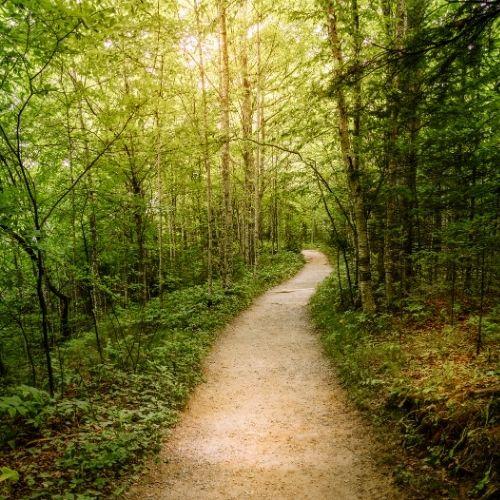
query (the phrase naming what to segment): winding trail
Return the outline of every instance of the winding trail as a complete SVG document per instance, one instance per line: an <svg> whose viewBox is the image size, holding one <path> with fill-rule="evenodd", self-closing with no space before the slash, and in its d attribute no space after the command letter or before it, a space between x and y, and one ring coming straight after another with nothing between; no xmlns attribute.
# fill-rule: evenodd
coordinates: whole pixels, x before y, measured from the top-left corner
<svg viewBox="0 0 500 500"><path fill-rule="evenodd" d="M129 498L177 499L181 500L274 499L336 499L400 499L386 475L375 467L367 429L348 405L323 353L317 336L312 330L307 312L307 303L315 288L331 271L323 254L309 250L304 252L308 262L295 277L261 296L226 328L206 360L205 369L206 382L198 386L178 425L173 431L160 455L160 463L151 467L139 484L135 485L128 494Z"/></svg>

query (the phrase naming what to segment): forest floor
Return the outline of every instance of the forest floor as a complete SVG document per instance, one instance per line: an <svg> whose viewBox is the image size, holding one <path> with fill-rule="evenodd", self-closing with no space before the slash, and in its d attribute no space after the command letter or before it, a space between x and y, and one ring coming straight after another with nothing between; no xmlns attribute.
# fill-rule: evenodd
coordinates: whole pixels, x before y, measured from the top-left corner
<svg viewBox="0 0 500 500"><path fill-rule="evenodd" d="M317 335L310 324L307 303L315 288L331 271L325 256L317 251L304 251L308 263L295 277L261 296L227 327L206 359L205 368L205 383L198 386L178 425L167 438L157 463L153 464L129 492L128 498L279 499L392 499L402 497L393 487L385 471L375 464L377 450L370 438L371 433L351 406L334 376Z"/></svg>
<svg viewBox="0 0 500 500"><path fill-rule="evenodd" d="M378 459L391 467L395 483L405 492L405 497L421 500L435 499L498 498L499 486L497 473L499 442L498 408L500 387L498 383L499 323L494 311L487 314L483 322L484 332L481 353L476 352L477 318L467 307L467 302L457 309L454 324L450 320L449 299L438 290L433 294L416 291L402 310L389 314L383 310L374 316L368 316L361 311L349 309L343 304L337 273L332 273L318 288L310 302L312 320L318 331L326 353L330 357L338 379L350 400L373 427L376 440L381 443Z"/></svg>

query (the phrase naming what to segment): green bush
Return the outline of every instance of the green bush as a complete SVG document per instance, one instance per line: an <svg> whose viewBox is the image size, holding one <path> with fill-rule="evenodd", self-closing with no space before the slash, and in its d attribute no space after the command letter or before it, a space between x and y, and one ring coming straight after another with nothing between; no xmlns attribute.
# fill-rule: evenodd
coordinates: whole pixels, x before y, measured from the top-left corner
<svg viewBox="0 0 500 500"><path fill-rule="evenodd" d="M42 411L51 401L49 394L36 388L23 385L10 388L10 394L0 398L0 447L9 446L13 448L16 444L33 435L40 424L38 417Z"/></svg>
<svg viewBox="0 0 500 500"><path fill-rule="evenodd" d="M301 256L288 252L275 255L262 255L257 273L243 269L229 290L224 290L220 282L215 281L210 295L206 285L198 285L165 293L162 299L153 299L143 307L135 306L125 309L116 308L113 317L102 320L100 326L105 362L101 363L96 355L94 333L86 332L64 344L59 350L67 368L63 374L56 371L58 377L63 376L69 394L64 398L52 401L45 392L23 386L0 400L0 413L9 417L2 419L1 429L9 433L5 440L27 436L39 440L25 450L33 454L33 463L19 470L19 482L9 481L8 489L0 486L0 498L3 493L19 497L41 494L55 498L89 498L120 493L122 486L120 479L141 465L145 457L159 450L162 433L175 422L193 387L200 381L202 360L221 327L248 305L256 294L294 274L304 264Z"/></svg>
<svg viewBox="0 0 500 500"><path fill-rule="evenodd" d="M320 331L324 348L333 361L341 382L357 405L375 422L394 429L394 438L402 442L405 448L422 457L421 465L415 466L415 456L409 459L415 474L404 467L395 473L397 481L420 492L424 497L433 498L440 488L448 489L458 475L467 476L471 496L476 497L495 490L491 472L496 455L497 441L495 432L497 409L495 360L490 351L499 330L493 311L483 318L483 331L485 342L484 352L476 356L469 328L477 328L477 317L472 316L459 328L444 324L439 308L433 312L419 299L408 298L401 316L382 314L369 317L357 311L341 311L334 278L330 277L319 287L310 304L313 320ZM430 466L441 468L439 473L429 474Z"/></svg>

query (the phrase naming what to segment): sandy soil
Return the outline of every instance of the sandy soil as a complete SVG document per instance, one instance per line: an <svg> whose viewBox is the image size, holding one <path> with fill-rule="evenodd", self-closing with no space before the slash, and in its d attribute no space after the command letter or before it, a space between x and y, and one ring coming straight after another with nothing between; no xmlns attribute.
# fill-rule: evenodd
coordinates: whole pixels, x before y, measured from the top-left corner
<svg viewBox="0 0 500 500"><path fill-rule="evenodd" d="M391 499L401 498L393 489L385 472L377 469L372 459L373 449L368 437L369 431L346 401L323 353L317 336L312 330L307 312L307 302L315 288L331 271L324 256L317 251L304 251L308 263L295 277L261 296L226 328L207 359L205 367L206 381L197 388L178 425L167 440L161 453L159 464L152 466L140 482L129 491L128 498L181 499Z"/></svg>

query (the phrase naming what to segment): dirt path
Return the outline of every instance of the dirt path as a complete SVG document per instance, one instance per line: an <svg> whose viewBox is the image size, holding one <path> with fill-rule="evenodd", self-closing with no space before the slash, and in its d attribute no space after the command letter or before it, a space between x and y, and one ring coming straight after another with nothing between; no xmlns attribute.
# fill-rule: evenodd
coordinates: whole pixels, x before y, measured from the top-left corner
<svg viewBox="0 0 500 500"><path fill-rule="evenodd" d="M131 490L129 498L188 499L291 499L398 499L383 473L376 470L371 458L366 429L345 402L344 394L335 381L307 315L307 302L317 284L329 274L330 269L324 256L317 251L304 251L308 262L294 278L266 293L228 326L208 357L206 364L206 381L197 388L179 424L174 430L161 454L160 464L152 467L141 483Z"/></svg>

